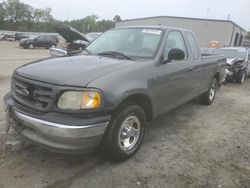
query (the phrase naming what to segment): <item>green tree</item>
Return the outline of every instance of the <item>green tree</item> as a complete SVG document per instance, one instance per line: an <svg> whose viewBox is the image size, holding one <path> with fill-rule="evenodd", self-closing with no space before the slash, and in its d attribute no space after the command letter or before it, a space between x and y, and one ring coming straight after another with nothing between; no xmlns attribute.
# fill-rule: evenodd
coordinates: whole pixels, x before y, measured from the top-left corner
<svg viewBox="0 0 250 188"><path fill-rule="evenodd" d="M103 32L110 29L114 27L114 22L111 20L100 20L102 21L98 21L97 24L97 31L102 32Z"/></svg>
<svg viewBox="0 0 250 188"><path fill-rule="evenodd" d="M115 23L123 20L121 18L119 15L115 15L113 19L113 20Z"/></svg>
<svg viewBox="0 0 250 188"><path fill-rule="evenodd" d="M0 3L0 29L3 29L4 27L4 22L5 14L5 10L3 6L4 6L3 3Z"/></svg>
<svg viewBox="0 0 250 188"><path fill-rule="evenodd" d="M42 9L38 8L35 8L18 0L4 0L0 5L0 29L11 30L23 31L46 32L54 32L55 26L59 23L64 23L73 27L81 32L85 33L92 32L103 32L109 29L114 27L114 21L120 21L121 19L119 15L116 15L113 20L98 20L98 15L89 15L84 18L70 21L65 21L63 22L59 20L54 20L51 14L53 9L49 8Z"/></svg>

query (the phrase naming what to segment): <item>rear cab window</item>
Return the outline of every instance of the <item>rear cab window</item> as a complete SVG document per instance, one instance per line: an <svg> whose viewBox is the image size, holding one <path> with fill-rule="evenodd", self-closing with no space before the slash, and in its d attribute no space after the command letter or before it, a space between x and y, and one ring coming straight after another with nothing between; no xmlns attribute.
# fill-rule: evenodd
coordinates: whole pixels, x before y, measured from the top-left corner
<svg viewBox="0 0 250 188"><path fill-rule="evenodd" d="M200 50L199 50L197 42L194 36L191 32L186 32L186 34L190 47L192 55L194 59L198 59L200 56Z"/></svg>

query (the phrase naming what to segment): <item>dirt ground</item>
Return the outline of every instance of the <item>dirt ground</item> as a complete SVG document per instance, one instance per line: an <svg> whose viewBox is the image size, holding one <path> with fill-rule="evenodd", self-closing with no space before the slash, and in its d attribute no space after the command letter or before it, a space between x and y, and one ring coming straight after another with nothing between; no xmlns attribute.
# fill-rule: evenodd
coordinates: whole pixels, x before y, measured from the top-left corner
<svg viewBox="0 0 250 188"><path fill-rule="evenodd" d="M85 155L65 155L52 153L31 144L15 134L13 130L7 135L4 130L5 116L1 107L0 114L0 188L30 187L35 188L45 187L50 188L82 187L89 188L102 187L106 188L117 187L155 187L159 188L178 187L188 188L201 187L206 188L210 187L243 188L250 188L250 78L243 85L231 84L224 85L217 94L214 104L210 106L203 106L195 102L188 103L150 123L143 145L134 157L122 163L113 162L103 154L97 153ZM49 56L48 50L39 49L31 50L20 49L16 42L0 42L0 106L4 105L2 99L5 93L9 90L11 73L17 67L34 60Z"/></svg>

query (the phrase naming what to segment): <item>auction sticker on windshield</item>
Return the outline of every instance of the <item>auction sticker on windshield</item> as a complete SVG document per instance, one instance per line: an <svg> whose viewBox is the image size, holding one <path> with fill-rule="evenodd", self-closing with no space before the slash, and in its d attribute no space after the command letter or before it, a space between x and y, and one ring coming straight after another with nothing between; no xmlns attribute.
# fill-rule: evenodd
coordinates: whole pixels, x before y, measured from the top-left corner
<svg viewBox="0 0 250 188"><path fill-rule="evenodd" d="M147 29L143 29L142 32L144 33L155 34L160 35L161 34L161 30Z"/></svg>

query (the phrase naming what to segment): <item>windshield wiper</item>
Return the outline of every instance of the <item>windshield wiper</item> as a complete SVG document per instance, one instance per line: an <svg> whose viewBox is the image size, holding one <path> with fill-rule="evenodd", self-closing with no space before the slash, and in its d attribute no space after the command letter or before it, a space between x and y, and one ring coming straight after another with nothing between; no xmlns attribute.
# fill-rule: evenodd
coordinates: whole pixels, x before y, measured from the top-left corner
<svg viewBox="0 0 250 188"><path fill-rule="evenodd" d="M101 55L106 56L104 55L116 57L119 56L126 59L131 60L133 59L124 54L119 52L113 51L104 51L99 53L96 55L100 55L103 56Z"/></svg>

